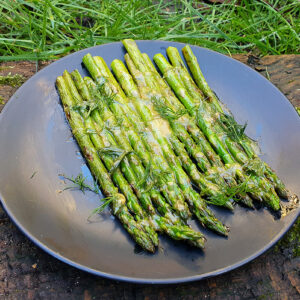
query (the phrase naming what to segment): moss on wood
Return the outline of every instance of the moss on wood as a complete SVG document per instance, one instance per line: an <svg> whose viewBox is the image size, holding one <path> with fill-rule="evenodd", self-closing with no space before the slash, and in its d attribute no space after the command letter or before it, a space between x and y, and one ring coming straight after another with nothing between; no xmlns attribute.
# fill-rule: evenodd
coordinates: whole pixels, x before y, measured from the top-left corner
<svg viewBox="0 0 300 300"><path fill-rule="evenodd" d="M23 84L25 80L25 79L22 75L18 74L13 75L12 76L10 72L8 75L4 76L0 75L0 84L3 85L8 85L13 87L17 87Z"/></svg>

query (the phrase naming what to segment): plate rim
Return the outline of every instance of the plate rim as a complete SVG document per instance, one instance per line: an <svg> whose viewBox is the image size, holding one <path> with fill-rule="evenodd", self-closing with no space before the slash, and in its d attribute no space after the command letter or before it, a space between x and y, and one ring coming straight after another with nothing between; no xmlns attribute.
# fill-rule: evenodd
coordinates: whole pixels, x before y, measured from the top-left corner
<svg viewBox="0 0 300 300"><path fill-rule="evenodd" d="M264 253L277 243L281 239L282 239L287 232L294 224L300 214L300 208L297 208L298 211L288 226L278 233L266 246L247 258L234 264L227 267L218 269L218 270L198 275L181 277L176 278L172 279L158 279L140 278L128 276L116 275L105 272L102 272L75 262L52 250L28 232L14 217L3 201L2 195L0 193L0 199L2 206L12 221L21 232L31 241L37 246L43 250L48 254L65 263L82 271L88 272L88 273L106 278L106 279L123 281L124 282L142 284L160 284L164 285L169 284L174 284L198 281L208 278L220 275L232 271L241 267L245 265Z"/></svg>
<svg viewBox="0 0 300 300"><path fill-rule="evenodd" d="M294 224L300 215L300 206L294 211L295 215L291 220L288 225L281 230L269 243L262 248L246 258L229 266L206 273L198 275L179 277L170 279L166 278L158 279L153 279L119 275L100 271L83 265L65 257L56 251L52 250L44 243L34 236L26 229L22 225L15 217L12 211L8 207L5 200L0 191L0 201L4 210L19 230L36 245L47 253L59 260L71 266L94 275L101 276L108 279L116 280L133 283L144 284L175 284L195 281L220 275L236 269L248 263L264 253L277 243L281 239L282 239ZM11 103L16 101L19 92L22 87L26 85L37 76L44 72L46 72L48 67L52 66L57 63L66 58L79 53L107 45L117 44L121 44L121 41L114 41L116 42L107 43L83 49L69 54L51 63L31 76L26 82L19 87L6 103L0 114L0 124L7 109L10 109ZM211 49L185 43L173 41L155 40L134 40L138 43L143 42L165 43L167 45L169 42L184 45L189 45L193 48L194 47L202 49L209 52L225 57L226 59L233 60L254 72L266 81L272 88L276 88L277 90L293 110L297 114L296 110L289 100L287 98L273 83L268 80L261 74L257 72L247 65L230 56L223 54Z"/></svg>

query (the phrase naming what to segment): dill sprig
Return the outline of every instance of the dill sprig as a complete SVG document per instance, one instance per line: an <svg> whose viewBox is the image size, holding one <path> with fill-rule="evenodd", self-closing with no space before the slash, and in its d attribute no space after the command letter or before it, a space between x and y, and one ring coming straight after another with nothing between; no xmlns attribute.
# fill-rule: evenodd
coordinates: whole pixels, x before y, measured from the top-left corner
<svg viewBox="0 0 300 300"><path fill-rule="evenodd" d="M98 134L98 132L94 129L90 128L86 128L86 133L89 134Z"/></svg>
<svg viewBox="0 0 300 300"><path fill-rule="evenodd" d="M209 198L205 201L210 204L221 206L225 205L227 202L232 200L237 202L242 198L240 197L247 196L245 195L253 190L249 187L248 183L251 178L250 175L246 180L236 185L232 186L227 185L223 187L223 192L216 195L211 196L207 197ZM206 194L207 190L203 190L200 194Z"/></svg>
<svg viewBox="0 0 300 300"><path fill-rule="evenodd" d="M143 189L147 186L149 186L149 181L151 177L151 174L152 158L151 158L146 167L144 175L138 183L138 187ZM148 188L149 187L145 188L148 189Z"/></svg>
<svg viewBox="0 0 300 300"><path fill-rule="evenodd" d="M115 99L116 94L112 92L112 90L108 88L106 84L108 81L105 77L101 77L101 78L96 85L96 91L97 89L98 93L93 93L93 95L94 97L99 99L99 98L103 101L109 106L115 102L117 102Z"/></svg>
<svg viewBox="0 0 300 300"><path fill-rule="evenodd" d="M112 167L110 168L109 173L110 175L114 173L121 163L129 154L133 153L133 151L127 151L123 149L116 147L112 147L105 147L97 151L100 157L104 155L111 157L114 161L114 163Z"/></svg>
<svg viewBox="0 0 300 300"><path fill-rule="evenodd" d="M73 106L72 109L78 112L82 115L84 119L87 119L91 114L94 110L99 110L100 114L102 112L104 108L104 104L111 105L114 101L115 103L115 94L114 94L106 89L105 82L106 84L106 80L103 76L100 82L95 85L95 88L90 89L91 99L92 100L82 102L82 103Z"/></svg>
<svg viewBox="0 0 300 300"><path fill-rule="evenodd" d="M182 116L188 113L188 110L186 109L179 109L176 111L175 111L169 107L161 100L154 96L152 99L151 99L157 112L161 115L161 117L169 121L177 120L178 119Z"/></svg>
<svg viewBox="0 0 300 300"><path fill-rule="evenodd" d="M86 190L87 190L91 191L97 194L101 194L101 192L98 185L96 181L93 182L93 187L85 182L86 180L82 173L80 173L74 178L73 176L69 177L63 174L59 174L59 176L66 180L70 181L75 184L70 186L65 187L62 191L68 190L71 189L78 189L82 191L84 194ZM104 210L114 199L113 195L112 197L108 197L101 199L101 201L105 202L98 207L92 210L91 214L89 215L88 220L89 221L91 217L97 213L99 214L104 211Z"/></svg>
<svg viewBox="0 0 300 300"><path fill-rule="evenodd" d="M63 190L63 191L71 189L78 189L84 193L87 190L91 191L97 194L99 194L101 193L97 184L97 182L94 182L94 186L93 187L89 185L85 182L86 180L81 171L74 179L73 175L72 177L69 177L63 174L59 174L60 177L73 183L73 185L65 187Z"/></svg>
<svg viewBox="0 0 300 300"><path fill-rule="evenodd" d="M101 111L103 108L103 104L101 100L101 99L94 97L93 99L89 101L85 101L80 104L75 105L71 107L71 109L80 113L83 118L86 119L90 116L93 111L97 109Z"/></svg>
<svg viewBox="0 0 300 300"><path fill-rule="evenodd" d="M32 175L31 174L30 179L32 179L37 173L37 171L34 171Z"/></svg>
<svg viewBox="0 0 300 300"><path fill-rule="evenodd" d="M243 141L246 137L245 132L245 130L247 126L247 122L243 125L238 124L235 120L233 116L226 114L221 114L219 117L219 121L222 127L224 128L226 135L234 141L239 142Z"/></svg>
<svg viewBox="0 0 300 300"><path fill-rule="evenodd" d="M138 183L138 187L144 190L142 191L144 192L148 192L154 187L159 189L162 185L167 183L168 181L169 172L165 171L159 171L153 168L153 163L151 158L146 167L144 175Z"/></svg>
<svg viewBox="0 0 300 300"><path fill-rule="evenodd" d="M203 115L207 113L206 112L204 106L204 102L200 102L199 104L195 106L196 113L194 117L197 124L198 122L199 124L199 122L202 118Z"/></svg>
<svg viewBox="0 0 300 300"><path fill-rule="evenodd" d="M102 213L107 206L114 200L114 198L112 195L111 197L107 197L100 200L104 201L105 202L98 207L92 210L91 214L88 216L87 220L90 221L90 219L93 215Z"/></svg>
<svg viewBox="0 0 300 300"><path fill-rule="evenodd" d="M265 175L266 169L265 163L258 158L253 158L255 159L250 160L246 163L243 165L243 169L245 170L247 174L256 176L261 177Z"/></svg>

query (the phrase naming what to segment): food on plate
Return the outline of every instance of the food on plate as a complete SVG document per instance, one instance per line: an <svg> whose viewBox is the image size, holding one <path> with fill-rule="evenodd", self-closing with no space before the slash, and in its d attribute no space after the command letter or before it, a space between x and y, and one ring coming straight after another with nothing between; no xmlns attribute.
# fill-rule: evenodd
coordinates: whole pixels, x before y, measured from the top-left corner
<svg viewBox="0 0 300 300"><path fill-rule="evenodd" d="M117 217L134 240L144 249L153 253L159 244L158 233L165 234L176 240L182 240L196 247L203 248L206 240L203 234L191 228L188 224L188 219L194 216L202 226L222 236L228 236L229 228L216 218L209 205L216 205L233 211L237 203L252 209L257 201L275 211L280 211L280 198L288 198L289 194L282 182L271 168L258 157L258 145L244 133L246 125L239 125L210 88L203 75L196 58L188 44L182 50L188 69L184 63L177 48L171 47L167 49L168 60L161 54L157 54L153 57L157 70L147 54L141 53L134 41L126 38L122 43L127 51L125 58L126 66L120 59L115 59L111 65L112 72L102 58L88 54L83 57L83 64L92 76L83 78L76 69L71 74L67 71L57 78L56 83L69 124L94 177L111 207L112 213Z"/></svg>

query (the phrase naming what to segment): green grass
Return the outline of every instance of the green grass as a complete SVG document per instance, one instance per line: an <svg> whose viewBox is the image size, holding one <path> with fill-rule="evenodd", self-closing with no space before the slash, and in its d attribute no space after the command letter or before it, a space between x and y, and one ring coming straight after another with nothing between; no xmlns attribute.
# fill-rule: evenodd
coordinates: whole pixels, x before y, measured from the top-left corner
<svg viewBox="0 0 300 300"><path fill-rule="evenodd" d="M232 1L226 4L207 4L207 2L182 0L182 1L104 0L0 0L0 61L15 60L34 60L58 58L71 52L96 45L120 40L125 38L142 39L156 39L178 41L203 46L224 53L238 53L253 52L258 55L295 53L299 52L300 38L300 2L296 0L276 0L262 1L248 0Z"/></svg>

